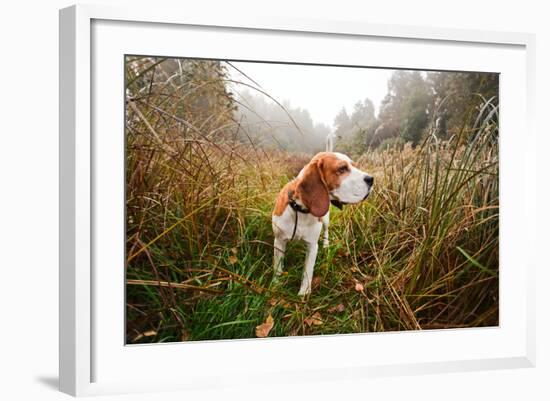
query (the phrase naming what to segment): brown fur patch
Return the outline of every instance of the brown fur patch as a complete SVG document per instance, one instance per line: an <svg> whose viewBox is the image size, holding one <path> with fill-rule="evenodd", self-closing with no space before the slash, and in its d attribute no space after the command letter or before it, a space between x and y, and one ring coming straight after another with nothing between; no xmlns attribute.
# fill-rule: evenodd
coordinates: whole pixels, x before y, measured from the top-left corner
<svg viewBox="0 0 550 401"><path fill-rule="evenodd" d="M279 194L276 199L275 208L273 212L274 215L279 216L283 214L288 204L289 199L288 198L288 191L295 191L297 183L295 179L285 185L281 190Z"/></svg>

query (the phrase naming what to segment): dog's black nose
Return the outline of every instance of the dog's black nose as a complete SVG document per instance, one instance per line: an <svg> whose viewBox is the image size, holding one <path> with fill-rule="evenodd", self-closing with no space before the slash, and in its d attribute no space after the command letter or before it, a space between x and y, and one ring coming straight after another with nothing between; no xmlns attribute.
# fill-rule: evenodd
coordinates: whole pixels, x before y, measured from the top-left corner
<svg viewBox="0 0 550 401"><path fill-rule="evenodd" d="M372 176L366 175L364 179L364 181L368 184L366 185L372 186L373 184L374 178Z"/></svg>

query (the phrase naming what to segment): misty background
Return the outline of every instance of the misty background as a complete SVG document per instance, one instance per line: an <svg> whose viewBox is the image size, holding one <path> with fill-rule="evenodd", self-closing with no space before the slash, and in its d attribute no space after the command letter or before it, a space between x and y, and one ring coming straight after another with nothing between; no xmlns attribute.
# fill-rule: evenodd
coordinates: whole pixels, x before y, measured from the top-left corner
<svg viewBox="0 0 550 401"><path fill-rule="evenodd" d="M172 109L188 123L179 125L179 131L185 138L187 130L208 131L208 136L218 141L229 141L253 146L261 149L312 154L325 149L326 139L329 134L334 135L334 149L356 156L373 149L401 148L408 142L415 148L429 133L442 140L447 140L471 123L481 104L490 101L498 107L498 74L477 72L448 72L401 70L361 67L344 67L189 59L177 59L138 57L128 63L128 68L138 73L128 88L140 87L138 93L127 92L130 99L144 100L154 91L164 91L165 101L173 100ZM174 98L173 91L177 91L184 87L187 92L183 98ZM201 126L190 128L190 121L201 121ZM144 83L151 78L150 84Z"/></svg>
<svg viewBox="0 0 550 401"><path fill-rule="evenodd" d="M439 138L445 140L459 131L468 113L474 114L472 98L478 97L478 102L498 97L498 74L488 73L438 72L370 68L296 65L244 62L221 62L220 68L226 72L229 82L228 89L236 104L235 116L240 128L246 132L247 139L262 147L297 152L313 153L325 149L327 134L335 134L335 149L357 155L369 149L398 147L410 142L415 147L425 137L430 125Z"/></svg>

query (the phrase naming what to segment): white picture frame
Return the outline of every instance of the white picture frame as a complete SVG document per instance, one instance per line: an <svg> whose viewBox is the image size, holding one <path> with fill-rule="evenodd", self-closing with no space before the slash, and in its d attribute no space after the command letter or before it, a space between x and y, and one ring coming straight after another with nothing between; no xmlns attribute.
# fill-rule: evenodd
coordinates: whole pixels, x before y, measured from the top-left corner
<svg viewBox="0 0 550 401"><path fill-rule="evenodd" d="M60 390L74 396L174 389L198 389L234 385L233 374L246 372L249 379L259 382L356 378L419 373L497 369L535 366L534 312L534 242L513 232L535 232L536 207L527 190L535 186L535 134L532 126L534 107L534 36L529 34L442 29L409 26L375 25L361 22L300 20L248 16L226 19L200 15L186 15L183 11L80 5L60 10ZM113 66L101 52L116 57L123 53L197 57L212 52L220 35L235 35L252 42L259 34L265 42L289 39L332 46L329 42L336 38L342 43L360 43L385 58L383 66L398 68L461 69L498 72L502 73L502 137L501 170L502 192L501 291L501 325L497 328L444 330L360 335L207 342L128 347L124 345L119 302L123 292L122 269L112 277L95 271L98 263L113 257L113 253L97 253L94 244L106 218L119 222L114 234L124 225L120 215L124 203L119 191L109 200L114 209L103 214L107 190L121 184L117 173L104 189L105 180L97 180L103 169L122 165L119 142L105 143L94 138L95 129L121 128L123 101L122 86L116 87L123 69L121 59L113 76L101 72ZM257 60L314 61L317 53L305 54L293 44L276 57L247 46L231 48L225 46L220 58L250 57L250 51L257 51ZM172 42L161 40L169 35L188 35L192 30L201 40L201 47L188 54ZM165 371L135 373L130 367L140 360L147 366L155 366L155 361L172 359ZM333 53L319 57L319 62L338 57L350 64L365 62L335 48ZM200 355L207 358L218 355L223 366L213 368L197 362ZM453 64L451 53L478 54L463 65ZM130 39L146 30L150 40L141 48L134 47ZM418 58L430 46L436 46L443 59ZM377 50L381 44L386 47L406 45L402 53ZM277 355L302 356L290 364ZM521 140L509 134L512 130L523 132ZM404 50L411 48L418 52L416 56ZM107 107L114 114L102 114ZM428 346L439 346L432 353ZM101 301L96 295L101 286ZM264 46L266 50L275 51L274 47ZM114 86L115 92L103 91ZM392 353L382 352L391 346ZM514 186L525 190L513 191ZM262 360L270 364L257 364Z"/></svg>

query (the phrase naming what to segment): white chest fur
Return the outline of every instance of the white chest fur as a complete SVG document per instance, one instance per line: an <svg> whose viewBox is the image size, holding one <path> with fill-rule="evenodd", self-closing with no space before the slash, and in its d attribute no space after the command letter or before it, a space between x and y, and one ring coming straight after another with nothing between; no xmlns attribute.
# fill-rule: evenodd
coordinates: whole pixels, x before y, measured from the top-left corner
<svg viewBox="0 0 550 401"><path fill-rule="evenodd" d="M291 240L296 225L296 229L294 239L299 239L310 243L318 241L322 227L322 223L320 219L310 214L301 213L294 210L288 205L281 216L272 215L273 230L276 237L282 240ZM326 216L328 218L328 212Z"/></svg>

